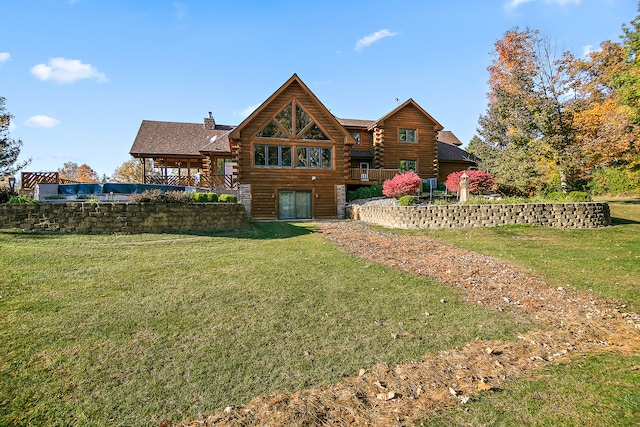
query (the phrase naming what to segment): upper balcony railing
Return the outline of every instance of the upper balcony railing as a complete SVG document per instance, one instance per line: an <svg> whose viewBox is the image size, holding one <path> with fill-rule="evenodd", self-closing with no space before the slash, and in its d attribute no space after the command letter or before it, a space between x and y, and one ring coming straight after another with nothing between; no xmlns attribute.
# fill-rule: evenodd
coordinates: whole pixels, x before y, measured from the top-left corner
<svg viewBox="0 0 640 427"><path fill-rule="evenodd" d="M364 183L381 183L385 181L394 177L395 175L400 173L400 169L374 169L352 168L350 171L350 180L359 182Z"/></svg>

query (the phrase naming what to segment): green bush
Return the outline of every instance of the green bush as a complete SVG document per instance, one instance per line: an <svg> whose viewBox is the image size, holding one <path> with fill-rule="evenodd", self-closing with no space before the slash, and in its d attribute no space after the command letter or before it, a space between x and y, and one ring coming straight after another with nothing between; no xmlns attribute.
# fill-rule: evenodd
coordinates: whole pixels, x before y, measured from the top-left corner
<svg viewBox="0 0 640 427"><path fill-rule="evenodd" d="M8 202L12 194L10 191L9 187L0 187L0 204Z"/></svg>
<svg viewBox="0 0 640 427"><path fill-rule="evenodd" d="M225 194L223 194L218 197L218 201L224 203L237 203L237 197L233 195Z"/></svg>
<svg viewBox="0 0 640 427"><path fill-rule="evenodd" d="M608 167L594 170L591 175L592 179L587 186L593 195L622 195L636 191L640 191L640 172L618 167Z"/></svg>
<svg viewBox="0 0 640 427"><path fill-rule="evenodd" d="M362 199L367 199L372 197L371 190L369 187L360 187L356 190L357 194L357 198Z"/></svg>
<svg viewBox="0 0 640 427"><path fill-rule="evenodd" d="M591 196L586 192L574 191L573 191L568 194L567 200L573 202L588 202L592 200Z"/></svg>
<svg viewBox="0 0 640 427"><path fill-rule="evenodd" d="M216 202L218 201L218 197L216 193L193 193L192 198L194 202L199 203L209 203Z"/></svg>
<svg viewBox="0 0 640 427"><path fill-rule="evenodd" d="M8 201L8 203L13 204L32 204L30 203L36 204L40 202L38 201L23 195L21 196L12 196Z"/></svg>
<svg viewBox="0 0 640 427"><path fill-rule="evenodd" d="M371 197L381 197L383 196L382 189L383 191L383 186L380 184L374 184L369 187L371 192Z"/></svg>
<svg viewBox="0 0 640 427"><path fill-rule="evenodd" d="M414 204L415 202L416 196L406 195L399 198L399 202L400 206L410 206Z"/></svg>
<svg viewBox="0 0 640 427"><path fill-rule="evenodd" d="M352 201L358 198L357 193L357 191L353 190L351 190L347 192L347 201Z"/></svg>

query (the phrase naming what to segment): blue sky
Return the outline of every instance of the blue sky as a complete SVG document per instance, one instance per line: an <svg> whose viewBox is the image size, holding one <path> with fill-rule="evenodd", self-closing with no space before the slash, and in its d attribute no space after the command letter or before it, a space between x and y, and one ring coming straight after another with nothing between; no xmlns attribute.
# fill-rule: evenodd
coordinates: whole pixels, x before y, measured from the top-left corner
<svg viewBox="0 0 640 427"><path fill-rule="evenodd" d="M2 0L2 24L0 28L0 96L6 97L6 107L14 116L10 136L23 140L22 158L32 157L28 171L55 171L68 161L86 163L100 174L110 175L125 161L142 119L200 123L210 110L218 123L236 125L296 72L334 115L345 118L377 119L411 97L465 144L475 135L478 118L486 110L487 71L494 43L513 26L536 28L560 47L580 56L605 40L619 41L622 24L630 22L639 13L637 0L397 0L393 1L197 0Z"/></svg>

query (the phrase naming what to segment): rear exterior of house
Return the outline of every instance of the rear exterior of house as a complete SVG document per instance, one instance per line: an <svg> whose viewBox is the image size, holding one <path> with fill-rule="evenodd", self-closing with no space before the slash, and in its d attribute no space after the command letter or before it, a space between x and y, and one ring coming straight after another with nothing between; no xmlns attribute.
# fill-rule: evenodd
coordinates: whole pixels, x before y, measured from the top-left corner
<svg viewBox="0 0 640 427"><path fill-rule="evenodd" d="M345 183L349 173L348 149L354 142L349 134L295 74L251 115L230 133L229 137L237 169L237 178L242 190L250 193L250 210L252 218L258 220L289 219L337 218L339 203L345 204Z"/></svg>
<svg viewBox="0 0 640 427"><path fill-rule="evenodd" d="M225 186L237 189L250 217L255 220L283 220L341 218L344 214L347 190L373 184L380 184L401 172L414 171L423 179L439 178L439 136L443 127L411 98L378 120L337 119L295 73L238 126L218 126L211 116L205 120L204 126L193 124L189 135L181 139L183 124L144 121L131 151L133 157L150 158L164 166L163 179L167 181L167 168L179 167L185 163L201 166L201 178L213 186L223 177ZM447 168L460 166L466 169L467 163L448 160ZM169 142L162 135L172 136ZM463 151L452 145L452 149ZM197 163L198 155L203 158Z"/></svg>

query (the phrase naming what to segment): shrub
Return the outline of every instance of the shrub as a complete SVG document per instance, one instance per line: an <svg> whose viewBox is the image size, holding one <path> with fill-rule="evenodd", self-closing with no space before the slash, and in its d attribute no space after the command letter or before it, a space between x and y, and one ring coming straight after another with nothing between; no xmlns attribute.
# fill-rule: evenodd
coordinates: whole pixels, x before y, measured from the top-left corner
<svg viewBox="0 0 640 427"><path fill-rule="evenodd" d="M356 190L357 196L357 198L362 199L367 199L372 197L372 195L371 191L369 187L360 187Z"/></svg>
<svg viewBox="0 0 640 427"><path fill-rule="evenodd" d="M466 173L468 176L469 193L479 194L486 191L492 191L495 186L495 180L493 176L486 172L478 170L466 170L464 171L455 172L448 175L445 184L448 191L457 192L459 191L459 184L461 176Z"/></svg>
<svg viewBox="0 0 640 427"><path fill-rule="evenodd" d="M371 197L379 197L383 196L383 186L379 184L374 184L369 187L371 191Z"/></svg>
<svg viewBox="0 0 640 427"><path fill-rule="evenodd" d="M618 167L608 167L595 170L592 173L592 178L588 185L591 192L596 195L623 195L640 190L640 172Z"/></svg>
<svg viewBox="0 0 640 427"><path fill-rule="evenodd" d="M40 202L38 201L23 195L21 196L13 196L9 198L8 203L13 204L36 204Z"/></svg>
<svg viewBox="0 0 640 427"><path fill-rule="evenodd" d="M420 188L421 188L422 182L419 176L414 172L406 172L404 173L395 175L392 179L388 180L383 183L383 195L390 197L400 197L406 195L416 195Z"/></svg>
<svg viewBox="0 0 640 427"><path fill-rule="evenodd" d="M0 187L0 204L8 202L12 194L10 191L9 187Z"/></svg>
<svg viewBox="0 0 640 427"><path fill-rule="evenodd" d="M590 195L587 192L573 191L568 194L568 200L572 202L588 202L592 200Z"/></svg>
<svg viewBox="0 0 640 427"><path fill-rule="evenodd" d="M216 202L218 201L218 197L216 193L193 193L192 196L193 201L199 203L207 203Z"/></svg>
<svg viewBox="0 0 640 427"><path fill-rule="evenodd" d="M399 198L399 202L400 206L410 206L414 204L417 197L409 195L406 195Z"/></svg>
<svg viewBox="0 0 640 427"><path fill-rule="evenodd" d="M233 195L225 194L223 194L218 197L218 201L224 203L237 203L237 197Z"/></svg>
<svg viewBox="0 0 640 427"><path fill-rule="evenodd" d="M161 190L155 189L153 190L146 190L138 194L132 194L129 198L130 201L141 203L188 203L192 201L192 193L189 193L181 191L168 191L164 194Z"/></svg>
<svg viewBox="0 0 640 427"><path fill-rule="evenodd" d="M347 192L347 201L352 201L358 198L357 191L353 190Z"/></svg>

